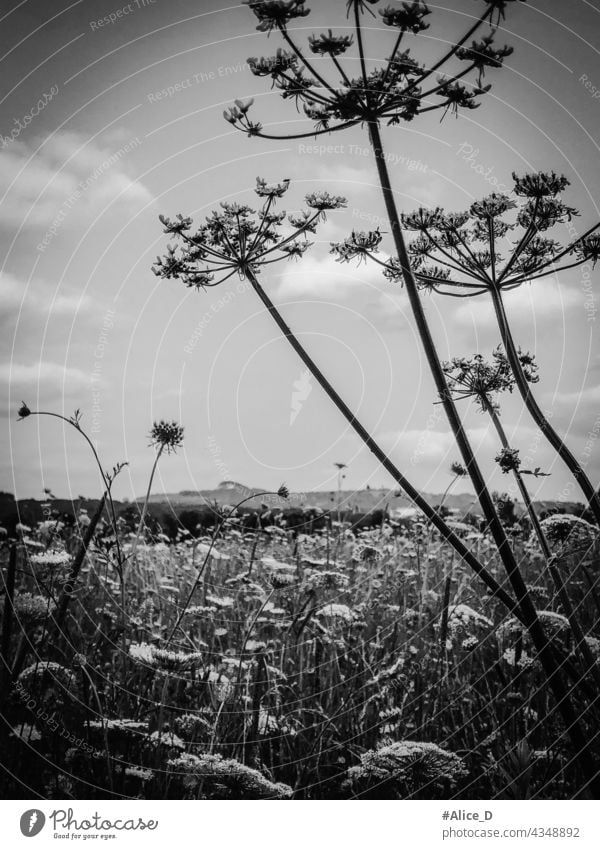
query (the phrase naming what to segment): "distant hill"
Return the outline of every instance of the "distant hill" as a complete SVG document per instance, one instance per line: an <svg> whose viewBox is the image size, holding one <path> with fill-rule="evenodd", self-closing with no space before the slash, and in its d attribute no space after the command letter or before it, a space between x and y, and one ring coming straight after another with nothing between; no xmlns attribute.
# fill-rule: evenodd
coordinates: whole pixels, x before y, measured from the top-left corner
<svg viewBox="0 0 600 849"><path fill-rule="evenodd" d="M299 493L291 493L287 500L272 494L265 495L263 490L233 481L223 481L215 489L151 495L149 512L160 521L170 515L179 515L183 512L213 505L234 505L247 498L245 508L259 508L264 504L281 509L304 507L314 507L334 512L338 509L338 495L336 490ZM358 515L386 508L393 517L411 516L412 503L405 495L396 495L394 490L382 489L366 489L355 491L342 491L340 508ZM18 521L33 527L44 518L44 507L48 500L27 499L15 500L13 494L0 492L0 524L12 533ZM467 492L447 495L444 504L458 518L469 513L481 516L481 511L473 496ZM82 509L92 514L98 505L98 499L80 498L76 500L55 498L50 502L53 513L72 515ZM542 511L557 509L578 514L584 505L574 502L542 501L535 504ZM135 518L139 511L139 505L144 499L140 498L133 502L115 502L117 513L124 516L130 514ZM442 496L438 494L421 493L431 506L439 506ZM524 512L523 505L517 502L516 509L517 516Z"/></svg>
<svg viewBox="0 0 600 849"><path fill-rule="evenodd" d="M249 507L258 506L263 502L270 504L276 503L280 507L314 506L326 510L336 510L338 505L338 490L293 493L285 500L271 496L258 496L263 490L232 481L223 481L215 489L151 495L152 504L168 504L175 509L179 507L192 508L214 503L233 505L245 498L255 497L246 503ZM341 494L341 509L356 512L369 512L373 510L387 508L391 511L412 506L412 502L404 494L396 495L397 490L368 488L356 491L343 490ZM481 509L473 494L467 493L449 494L445 499L444 505L454 512L465 514L469 512L481 516ZM541 501L535 503L541 510L560 509L566 512L574 511L582 505L574 502ZM438 506L442 498L441 494L421 493L431 506ZM516 512L520 513L525 509L521 503L517 502Z"/></svg>

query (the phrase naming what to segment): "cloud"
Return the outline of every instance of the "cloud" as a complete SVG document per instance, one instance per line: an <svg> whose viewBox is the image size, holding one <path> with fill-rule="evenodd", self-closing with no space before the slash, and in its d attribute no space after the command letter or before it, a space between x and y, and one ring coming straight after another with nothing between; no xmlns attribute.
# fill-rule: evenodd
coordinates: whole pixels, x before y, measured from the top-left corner
<svg viewBox="0 0 600 849"><path fill-rule="evenodd" d="M507 294L504 299L507 313L511 324L532 327L547 323L550 318L555 325L560 319L561 315L580 303L581 295L572 288L563 287L550 278L535 285L523 285ZM497 323L491 299L485 294L477 297L467 299L454 311L454 317L458 325L486 330L497 327Z"/></svg>
<svg viewBox="0 0 600 849"><path fill-rule="evenodd" d="M87 141L84 135L72 132L59 132L44 142L39 139L29 142L14 141L3 150L0 161L0 225L12 228L16 225L45 231L61 212L61 227L86 225L111 203L125 209L138 208L153 201L153 195L142 183L129 175L131 160L142 141L133 137L124 142L119 136L112 136L103 142Z"/></svg>
<svg viewBox="0 0 600 849"><path fill-rule="evenodd" d="M0 382L10 388L10 393L20 400L24 394L45 399L71 393L90 386L90 375L80 369L69 367L49 361L43 361L35 364L15 363L0 364Z"/></svg>
<svg viewBox="0 0 600 849"><path fill-rule="evenodd" d="M332 297L339 298L349 297L359 292L379 291L385 286L387 281L382 275L380 267L373 263L357 265L353 263L338 263L332 255L320 258L306 254L301 263L289 263L281 275L278 294L285 297L308 296L327 299Z"/></svg>
<svg viewBox="0 0 600 849"><path fill-rule="evenodd" d="M436 469L440 462L456 459L457 451L454 435L449 431L443 431L424 428L399 431L389 431L381 433L378 438L386 448L412 466L418 466L422 463L430 467L434 465ZM466 429L467 434L476 455L485 448L489 449L495 444L491 426Z"/></svg>
<svg viewBox="0 0 600 849"><path fill-rule="evenodd" d="M47 281L42 279L37 279L28 285L12 275L4 272L0 272L0 311L3 321L10 319L11 323L17 314L48 315L51 311L53 315L60 316L66 318L90 311L93 302L89 295L82 295L79 291L63 286L62 291L57 292L55 287Z"/></svg>

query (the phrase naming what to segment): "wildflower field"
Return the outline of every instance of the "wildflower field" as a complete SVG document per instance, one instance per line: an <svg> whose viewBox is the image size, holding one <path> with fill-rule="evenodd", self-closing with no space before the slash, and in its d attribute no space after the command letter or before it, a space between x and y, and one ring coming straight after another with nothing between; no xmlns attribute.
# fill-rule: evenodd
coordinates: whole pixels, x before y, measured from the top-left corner
<svg viewBox="0 0 600 849"><path fill-rule="evenodd" d="M11 457L4 470L19 498L0 492L0 506L14 503L15 516L0 529L0 793L9 798L101 799L588 799L600 796L600 513L595 271L600 256L596 146L579 100L594 88L578 56L556 58L570 35L584 54L586 1L579 2L577 22L561 23L559 0L457 0L446 8L415 0L321 0L244 0L240 5L199 11L194 0L175 4L137 3L137 15L70 21L69 38L16 82L4 99L59 53L68 107L40 143L2 136L2 175L23 195L0 223L9 227L6 298L16 327L3 364ZM361 490L381 474L387 489L382 503L357 522L343 503L343 482L350 463ZM244 489L235 503L206 499L199 487L231 465L235 478L268 480L264 491ZM190 450L170 480L189 482L179 495L203 498L204 521L170 503L162 471L169 455ZM20 494L40 492L54 476L69 495L67 513L47 488L42 520L27 521ZM324 492L337 484L337 508L317 509L278 481L285 469L291 488ZM444 504L458 481L473 510L466 515ZM26 116L42 123L55 105L44 98ZM214 49L214 67L199 70L197 49ZM99 498L89 510L72 495L82 486ZM146 475L139 434L148 432L152 462ZM236 56L239 44L272 51L271 55ZM388 509L396 495L410 502L409 515ZM486 170L483 143L489 136L497 158ZM48 21L84 12L75 2ZM145 38L153 36L159 60L149 60Z"/></svg>
<svg viewBox="0 0 600 849"><path fill-rule="evenodd" d="M468 569L424 522L385 522L371 530L353 531L348 523L329 522L312 534L258 522L254 528L230 511L220 516L211 535L193 537L188 531L140 543L131 559L135 533L123 530L124 588L110 565L110 524L100 519L75 582L72 571L91 519L82 513L72 528L47 520L34 530L22 526L5 569L8 585L2 615L2 651L13 667L3 686L3 796L36 795L51 798L224 798L281 799L360 798L572 798L582 785L576 759L524 627L470 577ZM568 674L576 706L592 740L599 727L596 682L583 671L569 622L560 608L538 544L519 526L514 529L515 544L531 596ZM599 598L589 587L598 568L593 527L580 518L559 515L544 520L595 663L600 655ZM502 572L490 536L464 524L460 531L497 576Z"/></svg>

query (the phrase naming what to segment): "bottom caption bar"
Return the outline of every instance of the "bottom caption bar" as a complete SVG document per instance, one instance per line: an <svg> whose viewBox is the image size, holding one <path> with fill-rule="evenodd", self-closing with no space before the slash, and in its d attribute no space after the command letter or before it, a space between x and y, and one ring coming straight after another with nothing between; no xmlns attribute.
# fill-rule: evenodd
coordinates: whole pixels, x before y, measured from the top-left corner
<svg viewBox="0 0 600 849"><path fill-rule="evenodd" d="M600 846L600 828L597 815L598 805L593 801L488 802L476 801L455 805L449 802L407 801L317 801L303 805L290 802L266 803L243 801L153 801L125 799L120 801L18 800L0 800L0 824L4 845L10 848L27 844L41 847L58 841L112 843L150 847L167 845L181 849L205 846L256 848L285 845L286 849L342 846L346 849L386 846L425 849L467 844L519 847L533 847L537 841L546 841L550 846L596 849Z"/></svg>

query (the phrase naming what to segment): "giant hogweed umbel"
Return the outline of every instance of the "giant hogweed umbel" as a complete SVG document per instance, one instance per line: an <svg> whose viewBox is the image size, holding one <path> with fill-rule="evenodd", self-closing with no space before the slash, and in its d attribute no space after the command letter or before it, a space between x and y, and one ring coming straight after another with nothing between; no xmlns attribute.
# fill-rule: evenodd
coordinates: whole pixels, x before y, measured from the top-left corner
<svg viewBox="0 0 600 849"><path fill-rule="evenodd" d="M261 124L251 117L252 101L237 101L223 114L228 122L249 136L272 139L308 137L341 130L357 125L367 128L397 255L404 277L407 294L434 383L493 538L508 574L518 574L518 566L484 478L448 388L412 270L391 185L381 134L381 124L398 125L430 112L454 113L479 107L478 98L491 88L484 80L487 70L500 68L513 48L495 45L496 28L512 0L484 0L481 13L463 35L434 62L426 65L411 54L412 42L429 28L430 10L426 4L417 0L375 10L380 0L347 0L346 10L351 26L344 21L344 33L336 34L332 30L310 37L305 47L301 48L289 24L310 14L303 0L244 0L258 20L257 30L268 33L277 32L286 44L271 57L248 59L250 68L257 77L268 77L284 99L292 99L312 125L306 132L278 134L266 132ZM376 55L373 49L365 50L364 15L373 16L392 32L389 57L379 66L366 57ZM349 71L351 65L360 69L356 77ZM445 32L439 41L445 43Z"/></svg>
<svg viewBox="0 0 600 849"><path fill-rule="evenodd" d="M166 233L177 239L177 246L169 246L166 256L157 258L153 271L163 279L180 279L187 286L198 290L217 285L237 273L248 281L288 341L329 397L380 462L445 539L475 572L495 596L517 615L529 632L576 750L587 782L594 783L594 766L585 735L572 705L561 668L566 661L557 657L555 647L549 642L511 550L503 551L508 578L514 593L514 599L500 586L494 577L392 462L348 407L295 336L259 282L258 277L264 266L303 254L308 245L307 233L312 233L327 211L344 206L345 200L322 191L306 196L307 209L298 215L286 217L292 228L289 234L282 232L286 213L275 213L275 202L287 192L289 181L270 186L259 178L256 193L265 201L258 212L245 205L223 203L221 211L213 213L194 231L192 219L179 215L173 220L160 216Z"/></svg>
<svg viewBox="0 0 600 849"><path fill-rule="evenodd" d="M176 245L169 245L165 256L158 257L153 268L155 274L164 279L179 279L189 288L200 290L223 283L235 273L248 281L290 344L343 415L394 479L425 514L445 538L481 577L493 593L512 609L516 604L483 567L460 539L393 463L351 411L295 336L259 282L258 277L271 264L302 255L309 246L308 234L313 234L327 211L345 206L346 199L323 192L306 195L306 209L295 215L275 211L276 202L289 190L289 180L271 186L258 177L256 193L262 201L262 207L257 211L246 205L223 203L220 211L213 211L201 226L194 229L192 219L178 215L174 220L161 215L164 232L177 240ZM287 221L288 231L283 230Z"/></svg>
<svg viewBox="0 0 600 849"><path fill-rule="evenodd" d="M417 236L407 245L414 277L420 289L457 298L471 298L487 294L492 300L504 349L514 375L516 385L532 418L571 472L588 501L596 521L600 526L600 498L596 489L571 451L543 413L532 391L532 377L514 339L504 304L505 294L525 283L533 283L587 263L594 265L600 258L600 224L592 225L581 235L564 244L547 235L559 225L568 226L579 211L563 202L562 193L569 184L566 178L553 172L513 175L514 185L511 194L495 193L475 202L465 211L448 213L441 208L429 209L422 208L401 217L403 227ZM381 264L390 279L401 282L406 278L398 258L383 258L378 255L383 236L377 231L363 233L355 232L345 241L331 246L340 261L369 258Z"/></svg>

